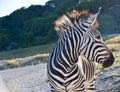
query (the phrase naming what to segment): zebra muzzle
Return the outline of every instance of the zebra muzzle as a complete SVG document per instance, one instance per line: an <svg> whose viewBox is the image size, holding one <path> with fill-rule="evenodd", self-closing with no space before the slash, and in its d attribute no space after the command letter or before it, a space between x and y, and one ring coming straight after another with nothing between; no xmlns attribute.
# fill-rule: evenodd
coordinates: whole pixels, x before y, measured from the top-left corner
<svg viewBox="0 0 120 92"><path fill-rule="evenodd" d="M114 61L114 57L112 53L111 53L109 57L103 61L101 63L103 67L103 68L107 68L113 65Z"/></svg>

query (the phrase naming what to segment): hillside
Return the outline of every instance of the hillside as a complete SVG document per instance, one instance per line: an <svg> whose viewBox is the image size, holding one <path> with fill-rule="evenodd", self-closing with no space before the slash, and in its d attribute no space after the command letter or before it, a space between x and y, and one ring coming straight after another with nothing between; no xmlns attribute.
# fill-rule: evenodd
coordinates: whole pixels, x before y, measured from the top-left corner
<svg viewBox="0 0 120 92"><path fill-rule="evenodd" d="M40 5L32 5L28 8L23 7L15 11L8 16L2 17L0 19L0 51L10 50L15 49L23 48L40 45L53 43L54 42L57 40L57 36L54 30L54 22L57 18L65 13L75 9L80 11L86 9L93 13L95 13L101 5L102 7L102 11L100 15L98 20L100 21L100 27L99 29L104 35L109 34L115 34L120 33L120 11L119 13L120 7L120 0L49 0L44 6Z"/></svg>

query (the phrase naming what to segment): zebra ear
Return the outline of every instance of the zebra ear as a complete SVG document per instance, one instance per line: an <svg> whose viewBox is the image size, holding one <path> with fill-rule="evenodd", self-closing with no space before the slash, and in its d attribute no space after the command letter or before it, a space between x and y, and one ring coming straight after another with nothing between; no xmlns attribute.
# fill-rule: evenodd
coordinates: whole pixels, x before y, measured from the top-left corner
<svg viewBox="0 0 120 92"><path fill-rule="evenodd" d="M98 15L99 15L100 12L102 7L100 7L98 12L97 13L90 16L88 20L92 21L91 22L91 26L93 26L93 24L94 24L96 20Z"/></svg>

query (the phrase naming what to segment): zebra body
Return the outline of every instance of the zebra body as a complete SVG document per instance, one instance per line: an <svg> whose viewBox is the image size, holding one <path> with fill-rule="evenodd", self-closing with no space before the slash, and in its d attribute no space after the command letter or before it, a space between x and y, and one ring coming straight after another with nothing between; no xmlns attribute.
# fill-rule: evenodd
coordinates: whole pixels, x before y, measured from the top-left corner
<svg viewBox="0 0 120 92"><path fill-rule="evenodd" d="M83 83L85 81L84 77L77 64L74 64L75 63L71 62L75 57L69 56L71 55L67 56L67 53L69 52L65 51L66 46L63 48L62 40L58 40L62 42L59 42L55 45L54 50L51 54L50 59L51 62L48 62L48 67L49 65L48 69L49 73L48 71L48 76L50 83L51 86L54 90L54 92L77 92L77 90L81 91L85 89L80 89L85 87L81 87L84 86ZM81 85L77 88L76 89L76 85ZM66 54L66 56L62 53L65 52ZM73 61L77 62L78 59L77 59ZM56 56L53 58L51 57ZM72 51L71 54L72 56ZM55 81L52 80L54 79ZM58 54L60 55L57 55ZM75 76L72 76L73 75Z"/></svg>
<svg viewBox="0 0 120 92"><path fill-rule="evenodd" d="M54 87L53 85L53 87L57 88L58 87L60 87L60 88L56 89L58 90L52 89L56 92L85 92L83 91L88 92L93 92L94 88L94 83L97 76L98 70L98 63L97 63L93 61L92 62L87 59L83 56L79 56L78 61L74 67L73 68L69 67L70 68L66 69L66 72L64 71L62 71L66 73L60 73L62 74L60 75L65 75L63 79L63 77L61 79L57 78L57 80L58 80L65 79L63 80L64 82L65 83L61 83L62 85L60 86L60 84L59 84L55 86L53 82ZM80 87L78 87L77 91L75 88L76 86L74 82L75 79L78 84L79 83L80 83ZM74 79L71 79L71 75L73 75L76 74L76 77L74 76L73 77ZM71 84L74 84L72 85L71 86L69 81L70 81L72 80ZM77 76L78 78L79 76L79 81L77 80L76 79ZM61 86L63 89L61 90ZM57 75L57 72L53 72L56 73ZM74 85L75 87L72 86ZM79 70L79 74L78 72ZM58 91L59 89L60 91ZM52 85L51 86L52 88Z"/></svg>
<svg viewBox="0 0 120 92"><path fill-rule="evenodd" d="M59 38L52 51L49 58L47 65L47 69L48 77L50 84L52 92L87 92L87 90L93 89L93 86L94 80L96 76L97 63L101 63L103 66L104 67L108 67L112 65L114 61L114 58L111 52L103 42L101 36L99 32L95 29L96 25L95 26L97 15L98 15L100 11L97 13L93 15L89 14L89 13L84 11L80 13L79 13L76 11L75 11L63 16L56 21L56 25L55 29L57 32L59 36Z"/></svg>

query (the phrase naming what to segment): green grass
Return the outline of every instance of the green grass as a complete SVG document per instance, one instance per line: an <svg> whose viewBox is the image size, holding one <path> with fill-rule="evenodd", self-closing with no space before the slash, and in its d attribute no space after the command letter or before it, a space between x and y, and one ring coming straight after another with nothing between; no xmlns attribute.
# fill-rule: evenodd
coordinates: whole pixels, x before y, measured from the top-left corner
<svg viewBox="0 0 120 92"><path fill-rule="evenodd" d="M49 53L50 52L52 47L53 47L54 44L46 44L48 45L35 46L36 47L24 48L16 50L9 51L5 52L0 52L0 60L8 59L21 58L28 57L29 56L33 56L38 54L42 54Z"/></svg>

